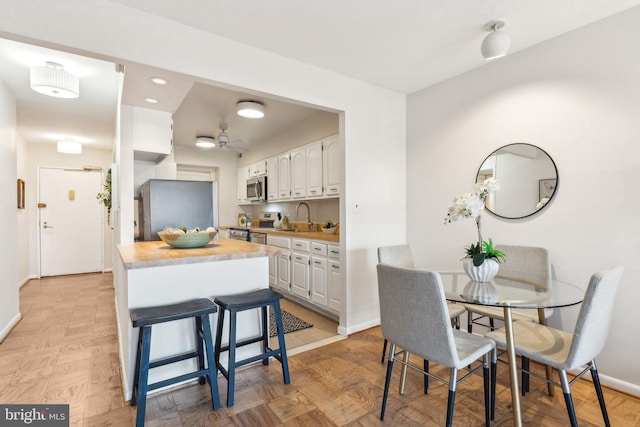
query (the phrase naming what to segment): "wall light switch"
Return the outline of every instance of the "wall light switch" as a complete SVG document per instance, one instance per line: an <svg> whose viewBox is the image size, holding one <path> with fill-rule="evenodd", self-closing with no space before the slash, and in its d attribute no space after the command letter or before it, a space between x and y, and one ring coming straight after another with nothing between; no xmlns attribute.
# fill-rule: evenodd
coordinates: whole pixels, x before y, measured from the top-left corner
<svg viewBox="0 0 640 427"><path fill-rule="evenodd" d="M75 200L75 190L69 190L68 192L68 196L69 200Z"/></svg>

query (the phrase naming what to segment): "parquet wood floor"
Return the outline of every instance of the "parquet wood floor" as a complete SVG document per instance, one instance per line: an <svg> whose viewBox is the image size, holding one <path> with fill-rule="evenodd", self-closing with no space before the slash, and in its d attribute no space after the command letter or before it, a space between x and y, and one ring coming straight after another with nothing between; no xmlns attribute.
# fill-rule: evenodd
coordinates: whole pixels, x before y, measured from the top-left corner
<svg viewBox="0 0 640 427"><path fill-rule="evenodd" d="M422 376L410 370L405 396L397 394L399 368L395 370L384 423L378 421L386 366L379 363L382 340L379 328L373 328L328 345L290 356L291 385L283 385L280 363L250 366L238 371L234 407L212 411L206 386L192 385L150 397L148 401L146 425L151 427L232 426L373 426L381 425L440 426L445 422L447 387L433 381L428 396L422 393ZM70 403L71 426L133 426L136 412L122 398L118 358L112 274L91 274L32 280L20 290L21 308L24 318L0 346L0 403ZM532 378L531 391L521 402L525 426L563 426L568 424L562 394L558 391L553 398L546 395L546 385ZM454 426L479 426L483 424L481 376L474 376L459 386L454 417ZM604 392L613 426L640 426L640 399L606 388ZM599 426L603 424L595 394L590 381L580 380L572 387L580 426ZM512 426L507 368L499 366L498 401L494 426ZM219 387L222 403L226 400L226 381L219 376ZM434 372L444 372L444 368L432 366Z"/></svg>

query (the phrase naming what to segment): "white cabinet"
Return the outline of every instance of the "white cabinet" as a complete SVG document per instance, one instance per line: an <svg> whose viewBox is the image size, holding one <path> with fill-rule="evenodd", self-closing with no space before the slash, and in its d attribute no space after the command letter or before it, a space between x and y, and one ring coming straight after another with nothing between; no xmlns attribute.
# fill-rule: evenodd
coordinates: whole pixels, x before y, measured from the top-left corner
<svg viewBox="0 0 640 427"><path fill-rule="evenodd" d="M329 257L327 261L327 305L329 309L338 313L340 312L343 287L343 282L342 278L339 257L340 259L340 251L339 246L329 245L328 248L328 253Z"/></svg>
<svg viewBox="0 0 640 427"><path fill-rule="evenodd" d="M318 198L323 196L323 141L321 140L305 146L306 162L305 168L306 170L306 194L308 198Z"/></svg>
<svg viewBox="0 0 640 427"><path fill-rule="evenodd" d="M290 152L291 170L291 188L292 198L296 199L299 198L304 198L307 196L306 189L306 150L304 146Z"/></svg>
<svg viewBox="0 0 640 427"><path fill-rule="evenodd" d="M290 153L286 153L278 156L278 200L286 200L291 198L291 162Z"/></svg>
<svg viewBox="0 0 640 427"><path fill-rule="evenodd" d="M249 175L249 171L248 167L244 166L237 169L237 202L240 204L246 204L250 202L247 199L246 182Z"/></svg>
<svg viewBox="0 0 640 427"><path fill-rule="evenodd" d="M322 167L324 194L327 197L339 196L341 192L342 180L342 161L343 157L340 145L339 135L334 135L326 138L322 141L323 145L323 156Z"/></svg>
<svg viewBox="0 0 640 427"><path fill-rule="evenodd" d="M253 178L263 176L267 174L267 160L263 160L249 165L249 178Z"/></svg>
<svg viewBox="0 0 640 427"><path fill-rule="evenodd" d="M309 241L298 239L292 239L291 268L291 291L293 294L306 299L310 299L309 274L310 259L309 252Z"/></svg>
<svg viewBox="0 0 640 427"><path fill-rule="evenodd" d="M173 122L171 113L126 105L121 105L122 117L122 132L130 134L133 142L134 156L135 160L149 161L158 162L172 152Z"/></svg>
<svg viewBox="0 0 640 427"><path fill-rule="evenodd" d="M278 188L279 178L278 157L273 157L266 160L267 176L267 201L275 201L279 199L279 193Z"/></svg>
<svg viewBox="0 0 640 427"><path fill-rule="evenodd" d="M326 307L327 305L327 283L328 277L327 272L327 244L314 242L311 243L310 278L310 288L311 300L316 303Z"/></svg>
<svg viewBox="0 0 640 427"><path fill-rule="evenodd" d="M290 275L290 258L291 252L287 249L291 249L291 238L286 237L267 235L267 244L273 246L283 248L288 250L277 256L271 256L269 262L269 281L270 285L285 291L290 291L291 286Z"/></svg>

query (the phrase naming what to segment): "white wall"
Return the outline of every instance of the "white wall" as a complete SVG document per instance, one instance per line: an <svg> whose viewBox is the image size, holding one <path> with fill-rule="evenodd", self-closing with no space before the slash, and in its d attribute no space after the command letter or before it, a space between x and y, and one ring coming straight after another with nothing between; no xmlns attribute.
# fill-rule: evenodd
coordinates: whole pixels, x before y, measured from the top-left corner
<svg viewBox="0 0 640 427"><path fill-rule="evenodd" d="M17 190L16 111L16 104L14 96L0 79L0 189L2 196L2 203L0 203L0 223L2 223L2 240L0 240L0 298L0 343L20 319L18 295L19 286L17 276L18 254L16 250L18 236L17 229L18 224L17 215Z"/></svg>
<svg viewBox="0 0 640 427"><path fill-rule="evenodd" d="M586 288L591 273L619 264L626 268L616 302L612 328L604 350L598 359L604 382L640 395L640 370L636 369L640 348L640 340L632 338L640 292L638 281L640 270L640 202L637 196L637 182L640 169L640 58L637 41L640 37L640 8L636 8L500 60L435 86L410 95L407 102L408 228L408 242L414 247L416 259L429 265L458 267L464 249L475 238L475 224L471 221L443 225L443 218L454 194L470 191L478 168L485 157L500 146L516 142L528 142L543 148L556 162L560 176L557 196L542 212L524 220L510 221L483 214L483 235L497 243L548 247L557 278ZM573 331L578 307L557 310L552 320L554 326Z"/></svg>
<svg viewBox="0 0 640 427"><path fill-rule="evenodd" d="M0 31L16 36L54 43L114 58L120 58L188 74L239 87L344 112L340 118L340 132L345 139L345 197L341 198L342 248L347 290L345 312L341 317L343 331L352 332L377 324L379 316L375 270L377 246L405 240L405 96L277 55L225 39L113 3L98 0L42 2L35 0L6 0L3 5L3 13L0 17ZM122 197L122 212L133 211L133 196ZM120 176L123 190L133 182L133 171L129 177L123 169ZM123 158L127 153L116 148L116 159ZM126 158L122 168L134 168ZM371 232L384 223L378 232Z"/></svg>
<svg viewBox="0 0 640 427"><path fill-rule="evenodd" d="M26 190L26 204L28 208L29 270L29 277L39 277L38 234L38 211L36 207L38 202L37 190L38 166L51 167L80 168L84 166L96 166L102 168L103 183L112 162L112 151L93 149L84 144L82 154L76 155L58 153L55 144L38 144L32 143L27 145L26 156L27 167ZM110 271L113 266L113 255L112 251L113 241L113 234L112 225L108 225L106 219L107 212L105 207L104 212L104 269ZM102 188L96 191L97 195ZM114 215L113 211L111 215L113 220Z"/></svg>
<svg viewBox="0 0 640 427"><path fill-rule="evenodd" d="M29 204L25 197L25 209L17 209L17 229L18 239L16 247L18 256L17 261L17 280L20 286L26 284L30 278L29 251L29 213L37 208ZM25 181L25 192L27 187L28 166L27 159L27 154L28 144L20 135L16 134L17 162L17 177ZM28 189L33 192L33 187ZM34 183L30 182L29 187Z"/></svg>

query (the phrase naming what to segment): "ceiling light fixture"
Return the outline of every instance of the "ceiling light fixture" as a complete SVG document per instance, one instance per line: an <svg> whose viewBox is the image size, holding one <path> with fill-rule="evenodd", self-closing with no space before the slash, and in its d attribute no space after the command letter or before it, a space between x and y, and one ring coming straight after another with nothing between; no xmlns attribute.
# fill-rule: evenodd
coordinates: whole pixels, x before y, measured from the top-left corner
<svg viewBox="0 0 640 427"><path fill-rule="evenodd" d="M498 58L506 55L510 48L511 42L509 34L500 30L504 27L505 23L504 21L491 21L485 25L484 30L490 32L483 40L481 46L481 52L483 57L488 60Z"/></svg>
<svg viewBox="0 0 640 427"><path fill-rule="evenodd" d="M264 106L262 103L255 101L241 101L237 103L237 114L242 117L256 119L263 118L265 114L264 113Z"/></svg>
<svg viewBox="0 0 640 427"><path fill-rule="evenodd" d="M157 99L151 98L145 98L145 102L152 104L157 104L159 101Z"/></svg>
<svg viewBox="0 0 640 427"><path fill-rule="evenodd" d="M159 77L152 77L150 80L155 84L159 85L163 85L167 84L167 80L164 79Z"/></svg>
<svg viewBox="0 0 640 427"><path fill-rule="evenodd" d="M196 136L196 141L195 145L202 148L210 148L215 147L215 138L207 136L198 136L197 138Z"/></svg>
<svg viewBox="0 0 640 427"><path fill-rule="evenodd" d="M82 154L82 144L74 141L70 138L66 138L65 140L59 141L57 143L57 151L61 153L70 154Z"/></svg>
<svg viewBox="0 0 640 427"><path fill-rule="evenodd" d="M32 67L30 70L30 87L35 91L45 95L61 98L77 98L79 95L79 81L78 77L64 70L63 66L57 63L51 62L46 62L46 66L40 67Z"/></svg>

